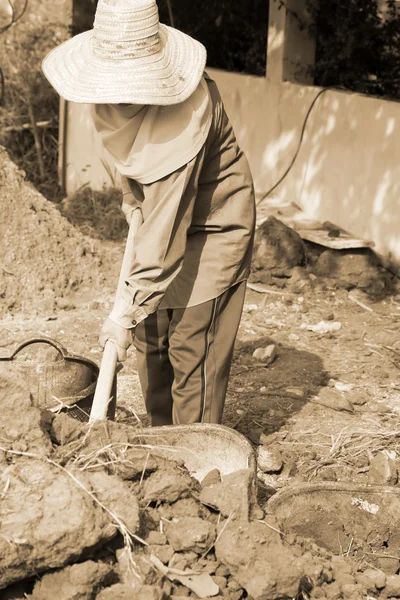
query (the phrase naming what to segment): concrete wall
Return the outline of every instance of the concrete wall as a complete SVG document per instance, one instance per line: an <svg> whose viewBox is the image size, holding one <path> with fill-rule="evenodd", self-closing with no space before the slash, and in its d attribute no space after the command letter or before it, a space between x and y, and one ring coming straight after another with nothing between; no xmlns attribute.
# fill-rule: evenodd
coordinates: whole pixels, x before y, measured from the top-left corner
<svg viewBox="0 0 400 600"><path fill-rule="evenodd" d="M378 252L400 260L400 104L343 92L327 91L319 97L309 117L300 151L292 169L273 194L285 201L295 202L314 218L331 221L355 235L374 241ZM229 73L210 69L210 74L217 82L240 143L248 156L254 179L258 198L262 198L279 179L288 167L296 151L306 114L320 89L288 83L274 83L265 79ZM72 192L88 181L95 189L110 183L110 172L116 177L110 161L101 149L98 137L91 126L87 106L68 104L68 132L66 152L67 191Z"/></svg>
<svg viewBox="0 0 400 600"><path fill-rule="evenodd" d="M293 167L272 195L285 202L294 202L313 218L332 221L354 235L373 241L379 253L400 262L400 103L334 91L326 91L319 97L309 116L299 153ZM290 10L293 6L306 19L306 0L290 0L284 5L278 0L270 0L270 8L267 59L267 79L208 69L209 73L217 82L239 141L248 156L254 179L258 200L266 195L286 171L296 153L303 125L311 105L321 90L309 85L316 44L299 27ZM98 137L92 126L87 106L68 103L62 113L60 143L60 168L67 192L71 193L86 183L97 189L119 181L111 160L103 151Z"/></svg>
<svg viewBox="0 0 400 600"><path fill-rule="evenodd" d="M313 218L332 221L353 234L374 241L378 253L400 260L400 103L335 91L326 91L318 98L308 119L299 153L292 169L273 194L285 201L295 202ZM265 80L217 72L216 77L239 139L248 156L254 177L258 197L265 195L284 173L296 152L303 124L313 100L321 90L315 87L295 85L290 83L275 83Z"/></svg>

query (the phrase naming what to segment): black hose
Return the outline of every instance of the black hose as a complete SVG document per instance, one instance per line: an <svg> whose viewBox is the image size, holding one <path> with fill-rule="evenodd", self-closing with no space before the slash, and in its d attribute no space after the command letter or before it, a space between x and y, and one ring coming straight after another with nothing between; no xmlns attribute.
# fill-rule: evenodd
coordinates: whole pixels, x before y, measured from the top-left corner
<svg viewBox="0 0 400 600"><path fill-rule="evenodd" d="M263 196L258 202L257 204L259 204L277 188L282 182L286 177L292 168L296 160L300 150L304 135L306 126L310 115L315 104L319 97L324 93L330 90L332 88L325 88L320 90L313 100L308 110L305 118L303 123L300 137L298 145L295 153L288 167L284 173L280 178Z"/></svg>

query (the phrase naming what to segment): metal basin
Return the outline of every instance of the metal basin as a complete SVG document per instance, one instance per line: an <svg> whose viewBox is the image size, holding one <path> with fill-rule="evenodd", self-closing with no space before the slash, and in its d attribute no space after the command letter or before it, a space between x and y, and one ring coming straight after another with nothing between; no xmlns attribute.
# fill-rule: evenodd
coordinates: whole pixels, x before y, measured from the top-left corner
<svg viewBox="0 0 400 600"><path fill-rule="evenodd" d="M31 393L34 405L41 409L45 409L54 412L65 411L78 420L85 421L89 419L91 405L99 372L99 367L95 362L74 354L69 353L60 343L53 339L42 337L29 339L17 345L9 356L0 357L0 368L4 367L11 376L21 380ZM113 388L113 401L110 405L108 417L113 419L115 410L116 390L116 377Z"/></svg>

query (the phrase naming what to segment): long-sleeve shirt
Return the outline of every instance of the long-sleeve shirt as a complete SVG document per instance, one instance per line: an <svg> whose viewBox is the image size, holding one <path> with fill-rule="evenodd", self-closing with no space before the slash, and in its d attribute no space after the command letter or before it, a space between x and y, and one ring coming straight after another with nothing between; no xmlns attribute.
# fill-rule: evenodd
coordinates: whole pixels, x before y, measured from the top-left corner
<svg viewBox="0 0 400 600"><path fill-rule="evenodd" d="M132 193L131 202L141 208L144 220L135 238L135 258L124 288L121 301L109 317L125 328L133 327L159 308L181 308L197 305L217 297L232 286L246 279L249 275L255 223L255 205L252 178L246 157L239 147L215 83L206 76L213 107L213 119L206 142L193 160L164 178L149 184L141 184L131 179L123 180L123 189Z"/></svg>

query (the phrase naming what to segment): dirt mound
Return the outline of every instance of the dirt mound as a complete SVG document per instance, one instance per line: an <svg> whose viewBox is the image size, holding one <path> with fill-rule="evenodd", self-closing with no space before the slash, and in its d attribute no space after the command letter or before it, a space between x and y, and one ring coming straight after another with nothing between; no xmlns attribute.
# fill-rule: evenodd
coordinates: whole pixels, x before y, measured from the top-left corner
<svg viewBox="0 0 400 600"><path fill-rule="evenodd" d="M66 220L52 203L48 201L30 184L25 181L24 175L10 159L4 148L0 147L0 208L1 212L0 231L0 310L6 312L27 312L35 314L45 311L51 311L58 306L64 308L66 301L72 297L76 291L97 290L107 285L107 280L113 282L117 280L118 260L114 260L108 248L101 244L84 236Z"/></svg>

